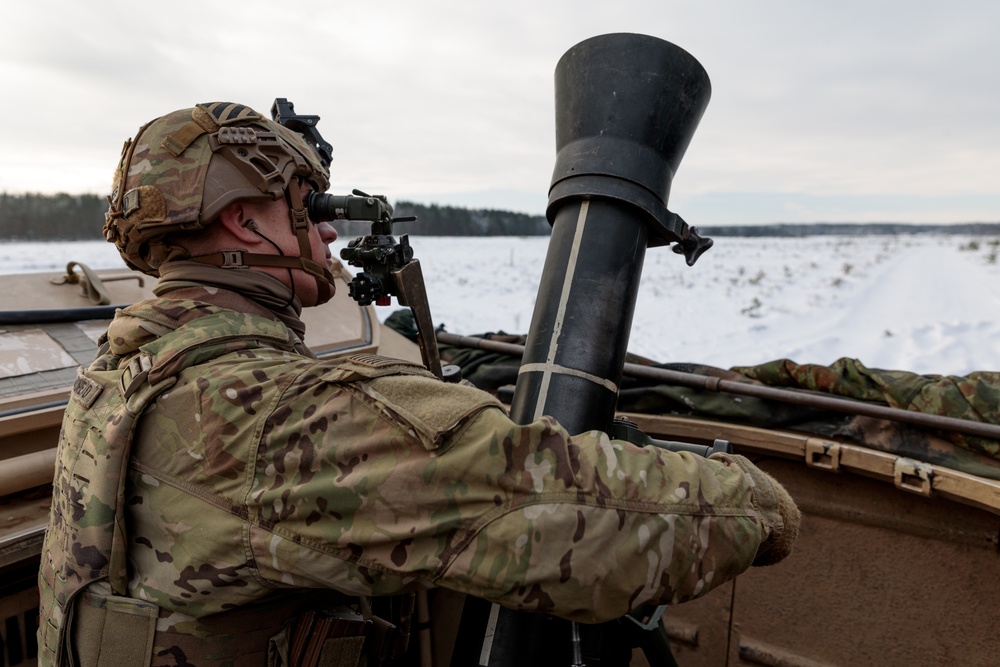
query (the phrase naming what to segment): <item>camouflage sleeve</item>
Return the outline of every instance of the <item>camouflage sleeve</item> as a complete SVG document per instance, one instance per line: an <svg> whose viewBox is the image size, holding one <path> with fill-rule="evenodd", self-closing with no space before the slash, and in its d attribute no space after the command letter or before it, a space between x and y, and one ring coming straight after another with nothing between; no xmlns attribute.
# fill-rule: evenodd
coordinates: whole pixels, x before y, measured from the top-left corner
<svg viewBox="0 0 1000 667"><path fill-rule="evenodd" d="M640 448L594 431L572 437L549 417L525 426L516 425L482 392L423 378L385 378L356 387L327 389L339 399L310 390L310 406L299 423L282 412L262 443L253 498L263 517L250 540L260 575L284 585L332 587L353 594L390 594L420 581L472 594L515 609L539 610L588 623L614 618L646 602L677 603L700 595L747 569L771 529L750 478L732 458L709 460L683 453Z"/></svg>
<svg viewBox="0 0 1000 667"><path fill-rule="evenodd" d="M766 534L746 475L729 460L711 461L689 454L639 448L595 431L572 437L548 417L526 426L516 426L497 410L482 414L444 457L469 458L469 465L487 493L493 492L493 507L481 517L437 582L514 608L544 611L588 623L615 618L644 603L678 603L701 595L747 569Z"/></svg>

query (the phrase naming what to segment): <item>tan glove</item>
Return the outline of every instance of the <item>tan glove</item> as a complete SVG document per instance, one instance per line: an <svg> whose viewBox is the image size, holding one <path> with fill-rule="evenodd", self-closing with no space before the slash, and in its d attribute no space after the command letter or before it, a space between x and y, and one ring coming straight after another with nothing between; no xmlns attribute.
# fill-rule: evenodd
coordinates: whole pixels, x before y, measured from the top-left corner
<svg viewBox="0 0 1000 667"><path fill-rule="evenodd" d="M765 566L778 563L791 553L793 544L798 536L801 514L793 499L778 481L760 469L743 456L735 455L722 455L728 457L742 469L752 481L754 501L769 534L759 547L752 566Z"/></svg>

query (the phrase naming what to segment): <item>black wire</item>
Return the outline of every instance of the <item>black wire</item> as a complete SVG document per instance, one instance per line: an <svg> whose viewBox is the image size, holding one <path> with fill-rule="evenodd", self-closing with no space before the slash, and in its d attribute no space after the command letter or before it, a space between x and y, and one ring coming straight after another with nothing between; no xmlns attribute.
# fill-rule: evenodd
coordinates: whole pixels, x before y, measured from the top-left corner
<svg viewBox="0 0 1000 667"><path fill-rule="evenodd" d="M258 230L256 225L253 220L249 220L245 225L248 229L273 246L278 252L280 256L284 257L285 255L278 245ZM290 307L296 298L296 294L294 278L291 267L285 267L288 272L291 291L291 297L283 307L284 308Z"/></svg>

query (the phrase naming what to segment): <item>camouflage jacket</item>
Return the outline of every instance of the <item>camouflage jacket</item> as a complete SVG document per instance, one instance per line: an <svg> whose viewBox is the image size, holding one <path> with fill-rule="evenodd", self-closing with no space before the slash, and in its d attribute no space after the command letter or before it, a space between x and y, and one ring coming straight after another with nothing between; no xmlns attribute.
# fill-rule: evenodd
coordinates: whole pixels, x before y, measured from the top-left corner
<svg viewBox="0 0 1000 667"><path fill-rule="evenodd" d="M290 338L282 323L197 302L155 299L124 309L109 329L110 349L90 370L116 367L148 349L173 359L176 382L141 414L132 445L125 496L128 570L127 595L160 607L159 628L191 626L290 589L332 589L351 595L382 596L422 586L440 586L481 597L511 608L541 611L588 623L615 618L645 603L677 603L699 596L745 570L779 521L774 495L762 487L741 458L719 455L713 460L613 441L600 431L571 435L547 417L525 426L514 424L491 395L468 386L442 383L416 365L380 357L360 356L344 360L317 360L265 341ZM238 331L261 331L261 344L227 351L222 343Z"/></svg>

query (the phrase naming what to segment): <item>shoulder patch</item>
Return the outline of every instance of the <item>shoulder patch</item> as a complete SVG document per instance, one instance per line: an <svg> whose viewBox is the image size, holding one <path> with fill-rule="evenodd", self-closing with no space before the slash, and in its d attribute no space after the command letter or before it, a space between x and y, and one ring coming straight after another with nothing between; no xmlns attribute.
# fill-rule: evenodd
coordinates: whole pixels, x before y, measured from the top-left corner
<svg viewBox="0 0 1000 667"><path fill-rule="evenodd" d="M71 394L71 399L85 410L90 408L102 392L103 386L98 382L86 376L81 369L79 369L75 380Z"/></svg>
<svg viewBox="0 0 1000 667"><path fill-rule="evenodd" d="M418 366L415 363L389 357L367 353L362 353L348 357L347 361L360 366L365 366L376 369L402 364Z"/></svg>
<svg viewBox="0 0 1000 667"><path fill-rule="evenodd" d="M349 382L370 380L381 377L393 375L422 375L427 377L434 378L432 374L420 364L410 361L365 353L333 361L334 365L323 375L323 379L330 382Z"/></svg>
<svg viewBox="0 0 1000 667"><path fill-rule="evenodd" d="M469 422L471 418L489 407L502 409L499 402L491 395L474 387L442 382L432 377L428 378L404 373L372 379L366 392L385 406L394 419L405 421L429 451L437 450L449 437Z"/></svg>

